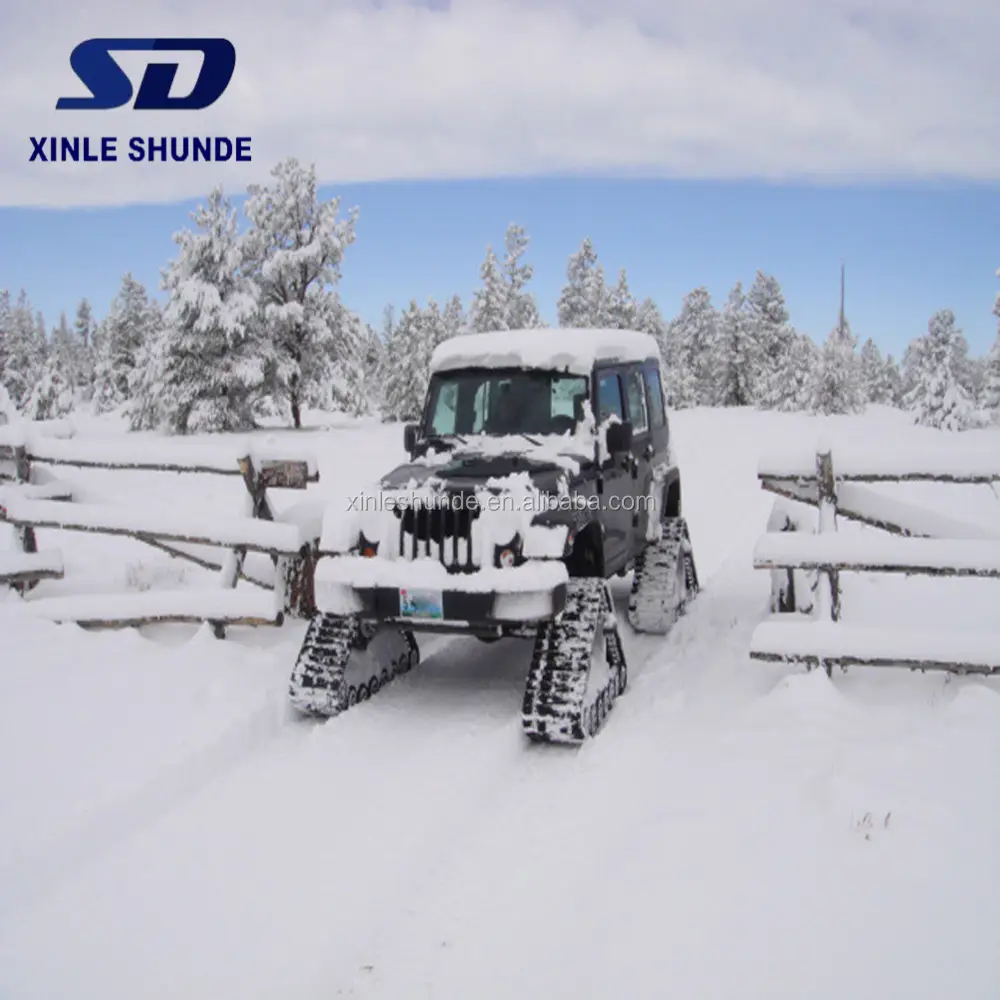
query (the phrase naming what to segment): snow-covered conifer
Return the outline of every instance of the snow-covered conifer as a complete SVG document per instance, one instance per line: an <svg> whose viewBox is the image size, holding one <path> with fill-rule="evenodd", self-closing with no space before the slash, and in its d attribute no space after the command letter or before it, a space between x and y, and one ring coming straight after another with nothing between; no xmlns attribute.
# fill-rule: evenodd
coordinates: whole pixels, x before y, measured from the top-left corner
<svg viewBox="0 0 1000 1000"><path fill-rule="evenodd" d="M787 405L787 361L795 340L795 332L789 322L789 314L780 284L775 277L758 270L753 284L747 294L747 305L755 361L753 393L755 404L763 408L778 409Z"/></svg>
<svg viewBox="0 0 1000 1000"><path fill-rule="evenodd" d="M987 357L987 361L983 389L983 405L989 419L993 422L1000 423L1000 322L998 323L998 333ZM997 294L993 312L1000 320L1000 294ZM996 275L1000 279L1000 269Z"/></svg>
<svg viewBox="0 0 1000 1000"><path fill-rule="evenodd" d="M606 325L611 328L627 330L635 330L638 324L638 305L629 288L626 271L622 268L615 286L609 290L607 300Z"/></svg>
<svg viewBox="0 0 1000 1000"><path fill-rule="evenodd" d="M261 343L262 324L257 321L256 285L242 273L236 213L219 187L190 215L198 230L184 229L173 236L180 252L163 273L163 288L169 294L163 317L162 378L149 388L160 398L160 408L167 427L174 433L231 431L248 429L254 426L253 408L263 388L267 346Z"/></svg>
<svg viewBox="0 0 1000 1000"><path fill-rule="evenodd" d="M21 289L15 305L9 309L8 326L5 346L6 360L0 376L10 398L19 410L23 409L29 393L41 378L47 355L47 340L43 334L39 336L33 308L25 290Z"/></svg>
<svg viewBox="0 0 1000 1000"><path fill-rule="evenodd" d="M542 327L544 325L540 317L535 296L526 290L526 286L533 276L533 265L520 263L529 246L529 240L522 226L510 222L505 237L505 255L503 267L503 276L506 286L506 329L525 329Z"/></svg>
<svg viewBox="0 0 1000 1000"><path fill-rule="evenodd" d="M19 417L18 411L1 381L0 383L0 426L15 422Z"/></svg>
<svg viewBox="0 0 1000 1000"><path fill-rule="evenodd" d="M355 239L356 210L344 221L338 218L340 200L320 201L315 167L305 168L293 157L273 168L271 185L249 185L245 212L252 225L241 241L244 272L255 280L269 342L267 384L273 400L287 405L294 427L300 427L302 403L322 382L337 377L336 367L344 362L347 351L335 323L340 311L331 287L337 284L345 250Z"/></svg>
<svg viewBox="0 0 1000 1000"><path fill-rule="evenodd" d="M463 334L466 330L467 323L461 298L457 293L449 299L445 306L442 317L444 326L446 339Z"/></svg>
<svg viewBox="0 0 1000 1000"><path fill-rule="evenodd" d="M865 400L860 367L856 352L856 339L851 331L849 321L845 320L830 332L820 354L812 386L812 408L817 412L827 414L845 414L858 412L863 408Z"/></svg>
<svg viewBox="0 0 1000 1000"><path fill-rule="evenodd" d="M165 407L166 400L162 392L167 366L167 328L164 321L162 308L156 300L150 300L146 328L137 352L135 363L128 373L128 401L122 412L127 416L131 430L149 430L161 427L166 420Z"/></svg>
<svg viewBox="0 0 1000 1000"><path fill-rule="evenodd" d="M78 371L79 380L77 387L83 390L86 398L90 396L93 390L94 354L93 338L96 326L90 303L85 297L78 305L73 326L73 330L77 340L77 354L79 366Z"/></svg>
<svg viewBox="0 0 1000 1000"><path fill-rule="evenodd" d="M0 288L0 387L5 385L5 373L8 361L10 339L12 335L12 329L13 317L9 290ZM3 389L5 399L10 400L7 390Z"/></svg>
<svg viewBox="0 0 1000 1000"><path fill-rule="evenodd" d="M121 405L130 399L135 380L135 370L147 339L157 334L159 327L158 310L148 297L145 287L129 273L125 274L119 291L112 303L98 339L99 353L95 360L95 406L99 412L105 412Z"/></svg>
<svg viewBox="0 0 1000 1000"><path fill-rule="evenodd" d="M558 298L558 325L563 328L587 328L602 327L606 325L608 295L603 270L589 236L584 239L579 250L570 257L567 267L567 282Z"/></svg>
<svg viewBox="0 0 1000 1000"><path fill-rule="evenodd" d="M752 404L753 372L754 359L750 320L741 281L737 283L730 292L719 318L718 340L715 355L715 369L717 392L715 403L722 406L746 406Z"/></svg>
<svg viewBox="0 0 1000 1000"><path fill-rule="evenodd" d="M887 390L886 404L898 407L902 405L902 375L899 363L891 353L885 356L884 367L884 379Z"/></svg>
<svg viewBox="0 0 1000 1000"><path fill-rule="evenodd" d="M651 298L646 298L638 305L636 310L635 327L638 331L646 333L655 338L660 345L662 355L664 348L664 341L667 325L658 306Z"/></svg>
<svg viewBox="0 0 1000 1000"><path fill-rule="evenodd" d="M892 388L889 381L889 374L886 362L874 341L869 337L861 348L859 359L859 364L862 392L866 402L878 404L890 404L892 400Z"/></svg>
<svg viewBox="0 0 1000 1000"><path fill-rule="evenodd" d="M822 361L822 349L807 335L793 331L793 338L779 371L779 376L783 381L782 391L777 397L776 408L785 412L796 412L809 409L814 400L814 393L817 380L817 374Z"/></svg>
<svg viewBox="0 0 1000 1000"><path fill-rule="evenodd" d="M67 374L65 363L61 355L54 351L48 355L42 366L39 377L30 388L23 402L22 408L24 417L34 420L48 420L63 417L72 411L74 402L73 385Z"/></svg>
<svg viewBox="0 0 1000 1000"><path fill-rule="evenodd" d="M336 314L330 321L331 329L336 332L332 342L337 345L337 356L330 359L331 376L327 382L317 384L306 398L308 403L321 409L339 411L359 416L369 411L372 392L368 379L367 363L369 350L368 329L359 316L343 304L337 296L336 301Z"/></svg>
<svg viewBox="0 0 1000 1000"><path fill-rule="evenodd" d="M956 328L954 315L951 310L941 310L929 320L928 331L921 339L920 346L913 350L915 361L914 384L906 400L908 408L914 411L915 423L947 430L963 430L971 424L973 415L971 401L967 392L959 380L956 369L961 359L961 350L956 341L962 333Z"/></svg>
<svg viewBox="0 0 1000 1000"><path fill-rule="evenodd" d="M470 325L475 332L494 332L510 329L507 322L508 312L508 288L499 262L493 250L490 246L480 270L482 287L474 293L470 314Z"/></svg>
<svg viewBox="0 0 1000 1000"><path fill-rule="evenodd" d="M422 310L413 299L392 328L387 347L389 361L386 386L386 403L388 411L399 420L416 420L421 411L427 386L428 374L424 366L428 354L426 342L429 338L428 325Z"/></svg>
<svg viewBox="0 0 1000 1000"><path fill-rule="evenodd" d="M714 368L716 343L718 335L718 316L707 289L700 286L685 296L681 312L668 327L667 338L670 374L667 380L676 407L712 405L717 397L716 374Z"/></svg>

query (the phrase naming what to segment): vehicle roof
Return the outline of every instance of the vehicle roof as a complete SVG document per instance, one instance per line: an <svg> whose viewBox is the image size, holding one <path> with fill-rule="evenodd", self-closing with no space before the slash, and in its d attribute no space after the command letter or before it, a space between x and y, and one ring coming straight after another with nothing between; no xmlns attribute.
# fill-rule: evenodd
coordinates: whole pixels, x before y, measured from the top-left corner
<svg viewBox="0 0 1000 1000"><path fill-rule="evenodd" d="M536 328L460 335L440 343L432 355L431 371L442 371L463 368L527 368L562 371L587 375L598 361L641 362L651 357L659 359L659 348L656 340L650 334L629 330L578 328Z"/></svg>

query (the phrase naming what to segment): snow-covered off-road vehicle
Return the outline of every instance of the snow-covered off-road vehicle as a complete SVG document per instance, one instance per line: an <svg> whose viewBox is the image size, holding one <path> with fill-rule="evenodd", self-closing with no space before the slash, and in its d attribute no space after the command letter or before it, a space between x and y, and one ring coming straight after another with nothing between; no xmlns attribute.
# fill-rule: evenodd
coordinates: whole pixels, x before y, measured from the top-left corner
<svg viewBox="0 0 1000 1000"><path fill-rule="evenodd" d="M664 634L698 586L687 525L681 516L681 475L673 459L656 341L644 333L616 330L536 329L459 336L442 343L433 354L428 392L420 421L403 428L409 461L388 473L374 490L326 513L315 576L316 607L290 681L290 701L300 712L332 716L367 698L418 662L417 632L465 633L487 641L510 636L535 640L523 701L522 726L532 739L577 743L596 733L627 682L625 657L608 580L634 571L627 618L636 631Z"/></svg>

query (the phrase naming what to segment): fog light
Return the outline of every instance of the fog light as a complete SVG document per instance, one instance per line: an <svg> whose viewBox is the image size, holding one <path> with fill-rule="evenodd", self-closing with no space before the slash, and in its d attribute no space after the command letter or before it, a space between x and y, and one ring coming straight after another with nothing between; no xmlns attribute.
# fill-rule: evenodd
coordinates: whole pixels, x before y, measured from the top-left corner
<svg viewBox="0 0 1000 1000"><path fill-rule="evenodd" d="M513 550L509 548L504 548L499 555L499 563L501 567L509 568L513 566L515 562L515 554Z"/></svg>

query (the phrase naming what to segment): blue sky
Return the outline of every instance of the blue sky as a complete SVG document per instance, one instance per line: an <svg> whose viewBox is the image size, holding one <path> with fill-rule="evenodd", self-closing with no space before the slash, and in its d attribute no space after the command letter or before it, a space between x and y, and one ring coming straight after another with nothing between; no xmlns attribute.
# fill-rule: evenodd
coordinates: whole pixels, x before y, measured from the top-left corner
<svg viewBox="0 0 1000 1000"><path fill-rule="evenodd" d="M341 291L346 301L366 319L377 324L385 304L460 294L468 304L488 242L500 248L508 221L522 223L532 241L528 257L535 266L534 289L545 318L552 324L567 257L590 235L611 281L624 266L635 295L653 297L667 317L677 314L684 293L704 283L719 306L736 279L749 285L758 267L782 281L795 326L821 340L837 319L840 259L847 263L847 312L855 333L898 355L938 308L952 308L975 353L987 351L998 330L991 308L1000 285L1000 186L973 183L828 186L716 181L708 182L554 177L532 180L383 182L326 188L324 196L340 195L342 209L359 206L358 238L347 254ZM85 295L103 316L126 269L156 291L161 267L175 254L171 234L188 224L192 203L73 209L0 208L0 287L25 288L50 325Z"/></svg>

